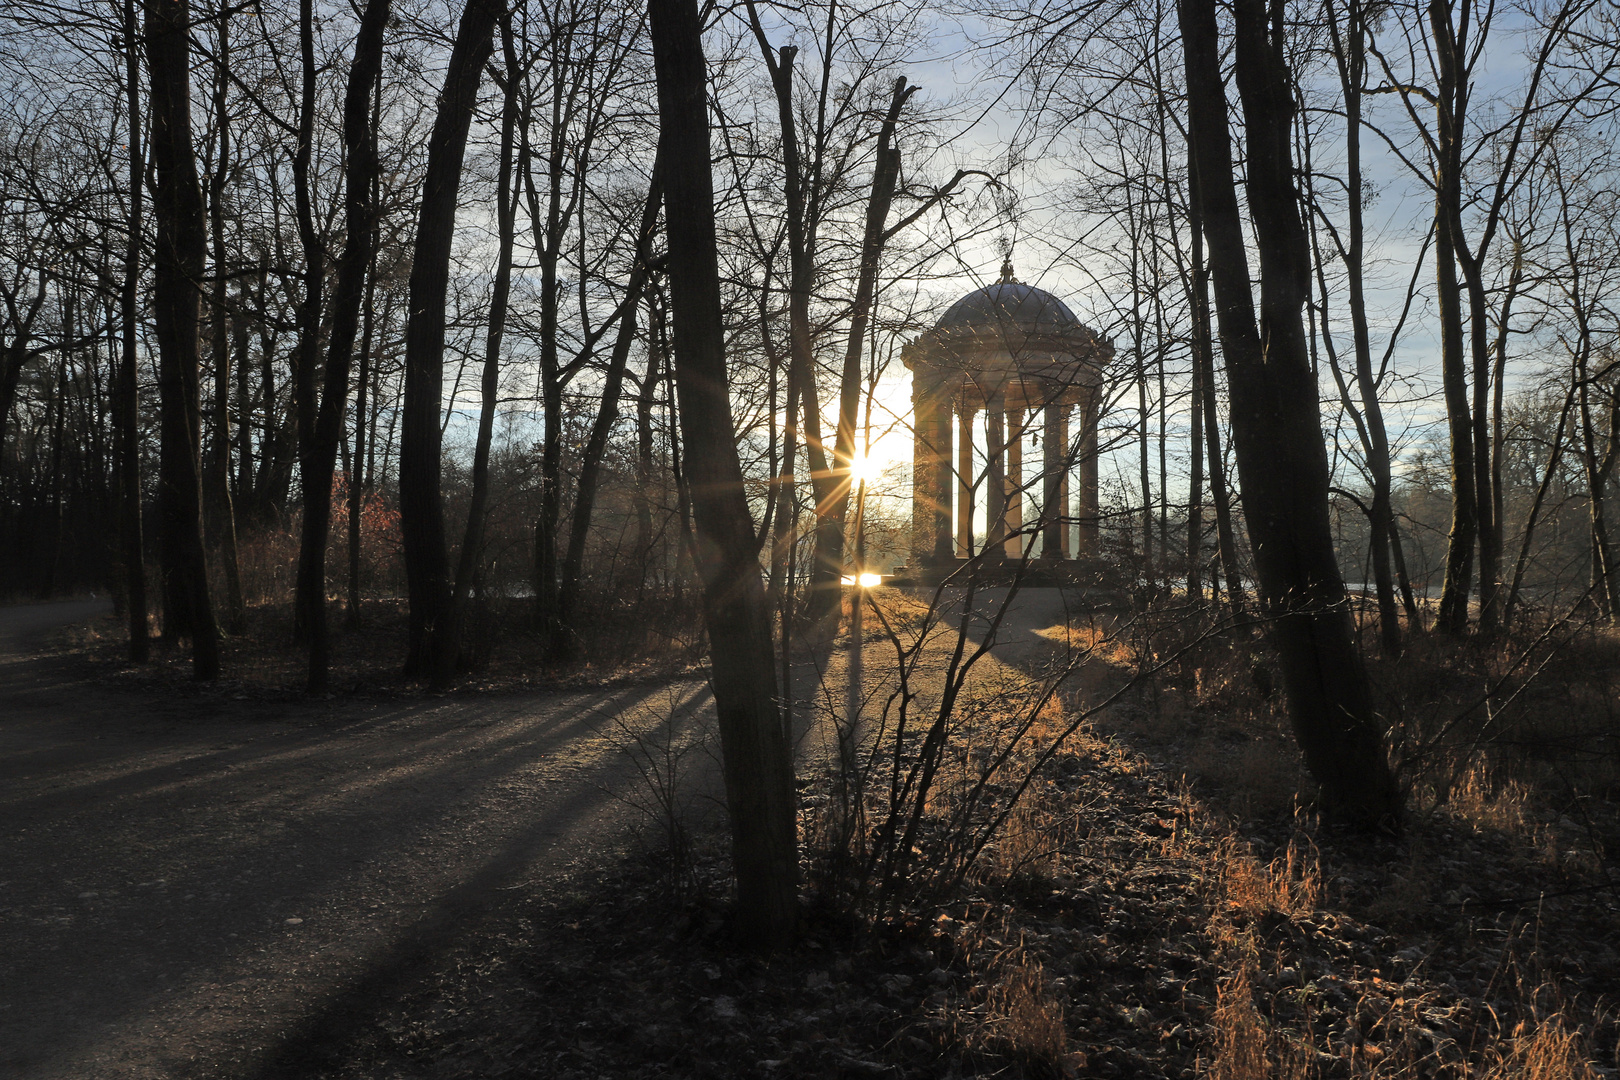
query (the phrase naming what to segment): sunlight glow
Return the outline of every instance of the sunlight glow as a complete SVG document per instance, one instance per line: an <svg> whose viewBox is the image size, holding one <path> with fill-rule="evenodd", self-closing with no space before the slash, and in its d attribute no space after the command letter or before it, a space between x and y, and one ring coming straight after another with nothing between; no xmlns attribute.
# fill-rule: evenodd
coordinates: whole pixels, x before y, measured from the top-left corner
<svg viewBox="0 0 1620 1080"><path fill-rule="evenodd" d="M852 461L850 469L851 479L851 484L857 486L864 483L871 487L879 478L886 462L861 454L857 454Z"/></svg>
<svg viewBox="0 0 1620 1080"><path fill-rule="evenodd" d="M843 585L853 585L858 583L863 588L873 588L882 584L882 574L867 572L863 572L856 576L846 575L840 578Z"/></svg>

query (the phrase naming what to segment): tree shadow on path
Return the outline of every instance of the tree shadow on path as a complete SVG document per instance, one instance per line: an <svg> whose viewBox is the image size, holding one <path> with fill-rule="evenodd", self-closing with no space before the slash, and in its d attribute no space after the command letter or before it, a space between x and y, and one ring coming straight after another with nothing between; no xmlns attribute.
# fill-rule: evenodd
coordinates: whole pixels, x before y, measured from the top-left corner
<svg viewBox="0 0 1620 1080"><path fill-rule="evenodd" d="M53 618L33 611L0 620L0 819L5 821L7 860L0 881L0 1077L292 1076L319 1061L398 987L441 960L456 938L519 885L533 891L618 854L630 812L608 792L636 778L610 722L666 688L454 698L297 702L270 707L221 699L168 702L148 692L112 689L61 658L17 655ZM682 731L701 726L707 689L683 683ZM96 611L61 605L54 618L68 622Z"/></svg>

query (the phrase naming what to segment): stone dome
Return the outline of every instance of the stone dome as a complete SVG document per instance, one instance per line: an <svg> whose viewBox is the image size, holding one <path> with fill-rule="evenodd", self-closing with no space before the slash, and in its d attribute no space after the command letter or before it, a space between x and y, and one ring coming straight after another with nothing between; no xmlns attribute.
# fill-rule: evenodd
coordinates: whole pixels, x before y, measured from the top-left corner
<svg viewBox="0 0 1620 1080"><path fill-rule="evenodd" d="M995 328L1019 331L1026 334L1063 334L1079 328L1079 320L1061 300L1044 290L1017 281L1002 281L971 292L954 303L937 322L936 330Z"/></svg>
<svg viewBox="0 0 1620 1080"><path fill-rule="evenodd" d="M934 326L905 343L901 354L904 365L918 376L917 386L937 388L950 385L958 395L971 382L973 394L985 399L1002 392L1010 401L1051 402L1056 394L1072 403L1096 386L1113 353L1112 344L1081 323L1071 309L1053 294L1014 279L1010 262L1003 263L1001 280L969 293L952 304Z"/></svg>

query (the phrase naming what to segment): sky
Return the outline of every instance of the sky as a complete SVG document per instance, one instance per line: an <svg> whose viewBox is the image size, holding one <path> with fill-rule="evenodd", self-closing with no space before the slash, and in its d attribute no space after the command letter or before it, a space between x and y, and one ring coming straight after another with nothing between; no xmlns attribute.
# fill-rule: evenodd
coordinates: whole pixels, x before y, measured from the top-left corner
<svg viewBox="0 0 1620 1080"><path fill-rule="evenodd" d="M1086 180L1084 157L1060 134L1046 154L1007 169L1008 142L1023 122L1018 91L977 44L992 33L985 23L960 15L939 15L932 25L930 38L900 70L923 91L915 101L923 109L943 103L973 122L958 122L928 171L940 179L956 166L980 168L999 174L1018 195L1018 224L994 223L961 246L917 290L940 311L958 297L997 278L1005 241L1012 240L1016 277L1058 295L1089 325L1121 337L1115 314L1123 300L1116 283L1097 281L1095 266L1051 254L1066 246L1058 237L1072 235L1081 216L1069 203L1069 191ZM1376 194L1369 207L1369 294L1377 355L1397 320L1431 214L1428 188L1369 130L1362 139L1366 178ZM1398 451L1422 444L1444 416L1439 400L1431 296L1432 266L1425 266L1418 277L1420 295L1391 359L1399 379L1391 384L1387 409ZM870 476L908 476L912 447L909 377L897 360L899 341L889 340L882 347L897 354L878 385L873 412L875 438L862 466ZM1501 33L1482 65L1475 96L1482 101L1516 86L1523 73L1523 40L1511 33ZM1123 494L1134 490L1137 467L1134 442L1126 438L1102 465L1103 480ZM1169 486L1172 500L1185 495L1185 411L1179 398L1168 405L1170 438L1176 440ZM1406 139L1411 126L1394 96L1369 100L1374 119L1396 139ZM1317 117L1323 143L1316 149L1316 169L1330 172L1338 166L1330 145L1343 129L1329 117ZM1332 380L1323 378L1324 424L1334 424L1338 412ZM1348 349L1348 335L1341 325L1336 331L1341 349ZM1108 248L1107 233L1093 237L1095 249ZM786 43L790 36L772 27L772 41ZM1119 412L1113 420L1119 426L1135 418ZM457 406L471 416L472 403L464 398ZM1344 312L1342 297L1334 296L1339 316ZM1134 414L1134 393L1123 403Z"/></svg>

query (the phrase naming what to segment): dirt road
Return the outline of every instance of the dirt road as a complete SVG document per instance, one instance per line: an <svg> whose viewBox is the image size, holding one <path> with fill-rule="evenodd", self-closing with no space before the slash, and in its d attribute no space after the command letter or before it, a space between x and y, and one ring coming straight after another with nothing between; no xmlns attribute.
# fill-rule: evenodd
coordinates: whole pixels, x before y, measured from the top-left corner
<svg viewBox="0 0 1620 1080"><path fill-rule="evenodd" d="M1021 589L1010 597L1008 588L977 589L966 625L966 658L994 632L987 655L978 663L969 685L985 685L1010 673L1041 679L1063 658L1062 635L1050 636L1056 629L1093 620L1112 627L1114 616L1095 613L1082 591L1046 587ZM849 652L842 648L806 655L795 665L801 764L830 759L829 726L813 722L830 711L846 710ZM935 706L943 689L942 674L950 661L960 627L965 589L947 588L936 598L931 590L916 588L905 590L912 603L938 603L936 618L930 620L923 651L910 680L914 711L922 715ZM869 719L880 711L897 686L894 649L875 614L867 614L865 634L862 717ZM1103 683L1100 664L1067 680L1066 684L1076 701L1094 696ZM902 633L906 644L914 642L914 629Z"/></svg>
<svg viewBox="0 0 1620 1080"><path fill-rule="evenodd" d="M707 728L707 690L696 684L575 693L267 701L230 691L192 688L169 695L108 685L74 659L38 654L39 637L53 626L95 618L106 605L71 603L0 609L0 1079L63 1080L275 1076L276 1061L314 1028L368 1015L365 1003L445 949L447 939L509 890L589 890L591 876L615 856L636 813L609 793L639 790L616 714L647 731L676 707L680 740ZM1068 599L1057 590L1028 590L1003 623L994 662L1023 666L1039 653L1041 629L1063 621ZM847 680L847 652L836 650L799 664L799 701L829 700ZM868 702L880 700L892 654L886 642L870 637L865 651ZM802 767L831 750L815 708L800 708ZM700 751L686 763L688 791L716 794L718 772ZM981 593L975 610L994 611L1002 596ZM942 668L954 630L935 644ZM934 688L926 674L917 687L927 698Z"/></svg>
<svg viewBox="0 0 1620 1080"><path fill-rule="evenodd" d="M98 614L105 606L79 603L0 609L0 1077L33 1080L254 1075L283 1040L411 965L502 889L564 887L614 849L633 814L603 789L628 790L633 781L610 717L674 698L687 710L700 710L707 693L696 686L487 697L265 702L196 690L167 701L149 691L122 691L91 680L72 662L31 654L41 631Z"/></svg>

